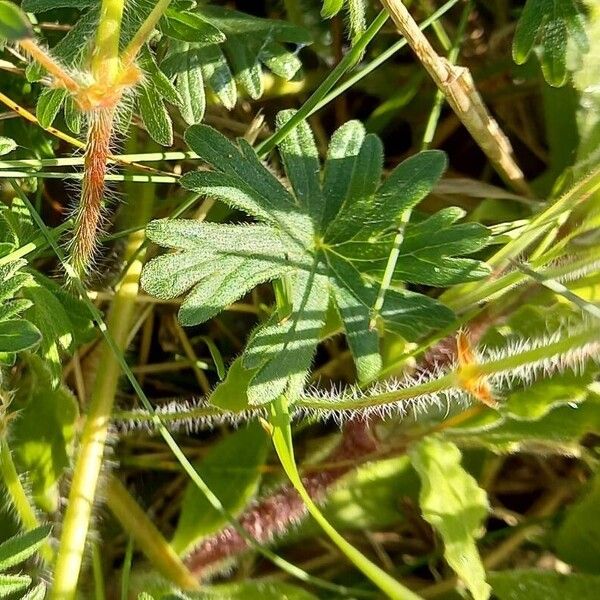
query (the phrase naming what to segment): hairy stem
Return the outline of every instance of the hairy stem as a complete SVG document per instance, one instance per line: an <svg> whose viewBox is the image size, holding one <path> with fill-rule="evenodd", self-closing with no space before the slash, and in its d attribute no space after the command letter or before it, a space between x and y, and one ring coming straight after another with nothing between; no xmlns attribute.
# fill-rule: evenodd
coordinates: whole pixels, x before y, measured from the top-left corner
<svg viewBox="0 0 600 600"><path fill-rule="evenodd" d="M70 250L71 263L77 275L81 278L88 273L93 262L97 243L98 231L101 225L107 165L112 134L114 110L110 108L100 108L89 112L89 125L86 151L84 161L84 171L80 201L75 213L74 234Z"/></svg>
<svg viewBox="0 0 600 600"><path fill-rule="evenodd" d="M79 85L67 71L46 52L32 39L24 39L19 42L20 47L24 50L39 64L55 78L56 82L60 84L71 93L76 93L79 89Z"/></svg>

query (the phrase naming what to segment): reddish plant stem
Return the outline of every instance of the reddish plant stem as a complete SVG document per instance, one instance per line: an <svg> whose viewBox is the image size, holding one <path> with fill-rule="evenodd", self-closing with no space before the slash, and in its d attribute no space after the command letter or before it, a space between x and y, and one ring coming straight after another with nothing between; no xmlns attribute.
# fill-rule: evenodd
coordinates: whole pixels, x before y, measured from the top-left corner
<svg viewBox="0 0 600 600"><path fill-rule="evenodd" d="M74 235L70 251L71 263L77 275L81 277L87 274L93 263L97 243L98 231L102 223L103 202L105 193L105 181L113 128L114 107L102 107L91 110L88 114L88 129L86 149L84 160L84 174L80 201L75 213Z"/></svg>

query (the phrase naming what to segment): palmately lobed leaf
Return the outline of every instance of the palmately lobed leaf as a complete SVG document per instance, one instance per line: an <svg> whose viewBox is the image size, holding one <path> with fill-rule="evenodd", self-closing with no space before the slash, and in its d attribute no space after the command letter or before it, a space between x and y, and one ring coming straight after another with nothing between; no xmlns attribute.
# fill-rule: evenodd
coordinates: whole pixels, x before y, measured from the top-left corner
<svg viewBox="0 0 600 600"><path fill-rule="evenodd" d="M148 263L141 279L145 290L162 298L173 298L191 290L181 306L180 319L183 324L195 325L213 316L257 285L274 278L284 278L290 314L274 314L252 334L243 357L243 366L254 371L247 395L251 404L267 403L285 392L294 397L302 387L324 328L328 307L333 304L339 313L361 382L375 378L381 366L378 331L389 329L409 339L417 339L431 330L448 325L453 319L453 312L433 298L403 288L405 282L436 285L472 280L489 273L479 261L458 256L479 251L488 241L488 231L478 224L455 224L465 213L454 207L408 225L392 287L385 292L382 309L374 313L383 270L392 246L397 223L433 189L447 165L442 151L422 152L400 163L382 182L383 150L380 140L354 120L334 132L323 167L311 129L302 122L279 145L287 187L266 167L244 139L235 144L211 127L196 124L186 131L186 142L210 168L185 174L180 181L185 188L218 199L256 219L260 224L246 225L201 224L188 221L160 221L149 224L148 237L163 247L175 250ZM280 128L292 117L294 111L284 111L276 117Z"/></svg>

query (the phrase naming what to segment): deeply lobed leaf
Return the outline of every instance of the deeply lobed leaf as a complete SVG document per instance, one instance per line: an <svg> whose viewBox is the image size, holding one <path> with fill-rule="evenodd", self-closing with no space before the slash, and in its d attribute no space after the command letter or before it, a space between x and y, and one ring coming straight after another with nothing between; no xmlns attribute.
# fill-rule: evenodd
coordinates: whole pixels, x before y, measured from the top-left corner
<svg viewBox="0 0 600 600"><path fill-rule="evenodd" d="M257 219L262 224L246 225L199 224L187 221L157 221L148 226L148 237L162 246L178 251L152 260L143 271L142 283L146 290L162 298L172 298L191 290L181 306L180 321L191 326L205 321L263 281L283 277L288 290L289 314L275 314L252 335L242 361L245 367L254 370L248 392L250 404L267 403L283 393L297 394L301 389L323 329L329 304L333 303L339 313L361 380L374 379L380 368L379 331L372 323L377 316L381 329L393 331L413 340L452 321L453 313L433 298L403 289L404 281L437 285L474 279L488 273L479 261L455 256L480 250L487 242L487 230L476 224L454 225L464 212L453 207L409 226L392 288L386 291L382 309L375 315L373 309L381 282L381 273L391 248L396 223L405 210L413 208L432 190L446 166L445 156L439 151L423 152L403 162L382 182L383 150L378 137L366 134L361 123L352 120L333 134L323 170L312 132L306 123L301 123L280 143L279 150L289 185L287 189L262 163L243 139L236 145L209 126L194 125L186 133L186 142L212 169L188 173L180 180L185 187L204 195L215 197ZM277 126L281 128L294 113L286 110L277 116Z"/></svg>

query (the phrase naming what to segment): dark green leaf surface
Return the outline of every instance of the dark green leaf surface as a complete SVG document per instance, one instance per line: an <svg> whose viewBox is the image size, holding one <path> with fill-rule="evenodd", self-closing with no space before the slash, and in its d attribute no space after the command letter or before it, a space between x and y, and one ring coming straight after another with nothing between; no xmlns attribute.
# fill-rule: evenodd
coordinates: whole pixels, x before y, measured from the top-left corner
<svg viewBox="0 0 600 600"><path fill-rule="evenodd" d="M51 530L50 526L41 526L26 533L15 536L0 544L0 572L19 564L31 557L40 547L48 537Z"/></svg>
<svg viewBox="0 0 600 600"><path fill-rule="evenodd" d="M597 473L586 492L568 511L557 532L554 544L558 557L579 570L592 574L598 574L600 570L600 477Z"/></svg>
<svg viewBox="0 0 600 600"><path fill-rule="evenodd" d="M349 122L333 135L321 182L321 165L311 130L303 122L282 143L279 149L291 189L287 189L259 160L247 143L240 139L238 147L209 126L192 126L185 135L188 143L214 170L190 172L182 178L183 187L217 198L254 217L263 224L245 225L221 225L183 221L158 221L150 224L147 232L150 239L163 246L180 251L153 259L143 272L142 283L147 291L161 298L172 298L191 290L181 306L180 321L188 326L202 323L261 283L276 278L285 278L292 312L283 318L275 314L252 334L244 356L244 367L256 369L248 393L251 405L270 401L283 392L297 393L303 384L321 334L329 304L333 301L341 316L361 380L373 378L380 369L377 328L369 327L379 286L379 273L362 269L362 261L376 251L376 259L384 262L391 247L390 232L403 211L418 204L431 190L445 169L445 156L436 150L416 155L396 167L381 185L383 159L381 144L375 136L366 136L361 123ZM477 225L455 226L454 222L464 213L457 209L448 209L414 226L396 282L442 283L471 280L487 272L478 261L454 258L455 254L474 252L484 246L488 236L485 229ZM429 330L447 325L454 317L448 309L430 297L396 287L387 291L380 315L381 326L414 340ZM280 128L293 113L289 111L280 114L276 122ZM421 261L411 269L403 264L416 254Z"/></svg>
<svg viewBox="0 0 600 600"><path fill-rule="evenodd" d="M522 64L527 60L537 42L539 43L543 74L549 85L558 86L564 85L567 79L567 58L568 46L572 45L580 54L588 51L588 42L585 30L585 21L577 0L527 0L517 26L513 43L513 57L517 64Z"/></svg>

